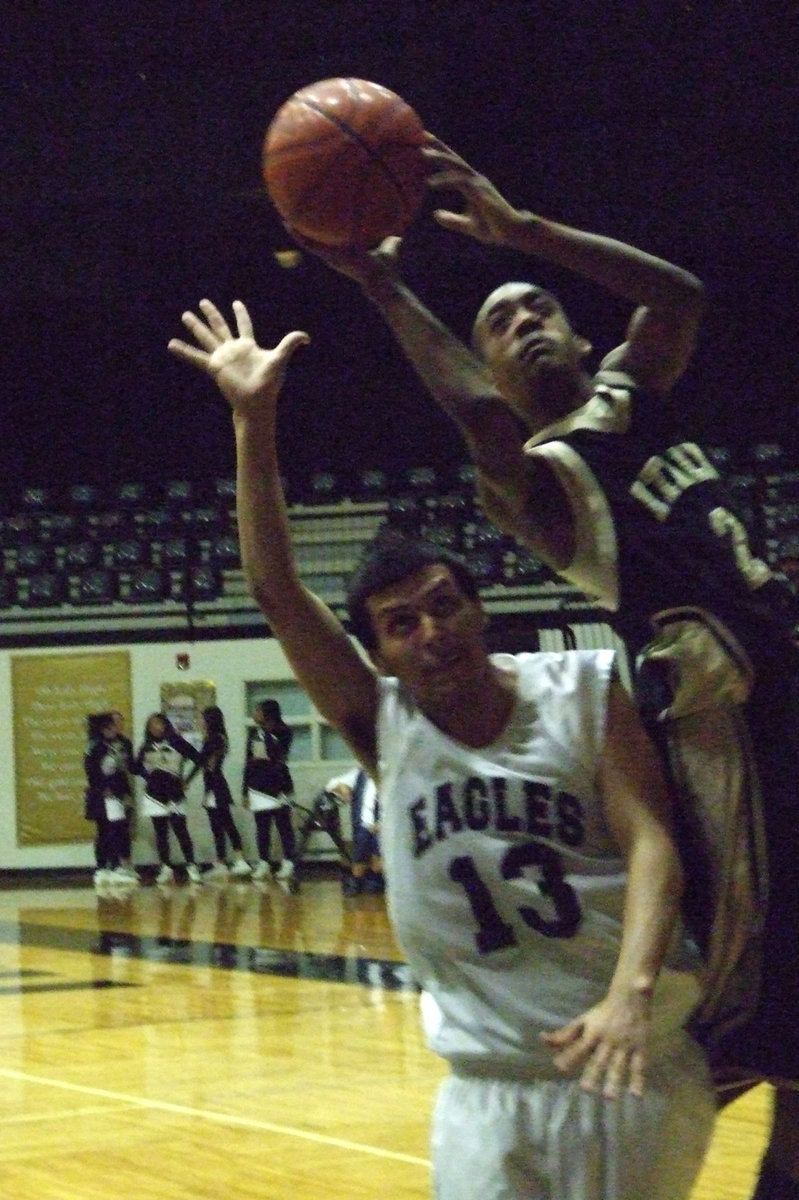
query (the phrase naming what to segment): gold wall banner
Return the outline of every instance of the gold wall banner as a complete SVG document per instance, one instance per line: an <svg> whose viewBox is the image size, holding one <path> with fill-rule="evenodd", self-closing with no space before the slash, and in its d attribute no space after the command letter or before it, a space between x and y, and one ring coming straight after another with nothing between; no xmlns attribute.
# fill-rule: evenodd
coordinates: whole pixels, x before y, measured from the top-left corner
<svg viewBox="0 0 799 1200"><path fill-rule="evenodd" d="M11 657L17 828L17 846L93 841L95 827L84 819L85 779L83 757L86 745L86 716L90 713L120 710L129 722L131 713L131 663L127 650L101 653L23 655Z"/></svg>

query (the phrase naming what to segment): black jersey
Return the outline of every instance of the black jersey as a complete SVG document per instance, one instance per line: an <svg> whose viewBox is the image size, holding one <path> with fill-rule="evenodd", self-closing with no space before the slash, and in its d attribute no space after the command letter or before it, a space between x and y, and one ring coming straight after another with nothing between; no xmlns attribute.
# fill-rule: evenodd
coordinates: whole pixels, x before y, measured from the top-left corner
<svg viewBox="0 0 799 1200"><path fill-rule="evenodd" d="M130 791L128 772L129 758L116 741L100 737L92 739L88 744L84 756L84 765L87 781L85 797L87 818L96 820L103 812L103 801L108 795L120 799L127 797Z"/></svg>
<svg viewBox="0 0 799 1200"><path fill-rule="evenodd" d="M229 786L225 777L223 767L229 748L228 738L224 733L207 734L202 746L199 766L202 770L205 795L212 794L218 805L224 804L228 805L232 803L232 797Z"/></svg>
<svg viewBox="0 0 799 1200"><path fill-rule="evenodd" d="M293 781L286 761L293 738L293 731L288 725L282 725L275 734L255 725L248 730L243 785L244 790L252 789L270 796L290 795L293 791Z"/></svg>
<svg viewBox="0 0 799 1200"><path fill-rule="evenodd" d="M183 765L185 761L199 762L200 752L185 739L176 733L167 733L160 739L147 738L140 749L134 765L135 773L144 777L146 794L162 803L178 802L184 798Z"/></svg>
<svg viewBox="0 0 799 1200"><path fill-rule="evenodd" d="M594 379L594 393L583 407L528 440L526 452L546 458L567 493L575 521L578 547L573 563L561 573L612 612L611 621L634 653L652 636L652 618L665 611L690 608L712 616L730 630L750 653L788 627L792 595L751 552L746 527L734 509L729 491L703 449L679 432L670 405L635 385L630 377L619 371L600 372Z"/></svg>
<svg viewBox="0 0 799 1200"><path fill-rule="evenodd" d="M677 830L686 870L684 911L707 961L706 1002L698 1018L703 1038L722 1047L722 1057L772 1078L799 1079L799 1037L792 1018L799 1005L799 908L795 880L799 851L799 823L796 819L795 782L799 768L799 654L790 636L796 617L794 596L750 550L747 532L718 473L702 448L681 434L670 406L637 386L624 372L606 371L595 376L593 393L584 406L529 440L526 453L546 458L567 494L575 522L576 548L572 564L560 573L611 611L610 619L635 657L637 702L666 760L675 795Z"/></svg>

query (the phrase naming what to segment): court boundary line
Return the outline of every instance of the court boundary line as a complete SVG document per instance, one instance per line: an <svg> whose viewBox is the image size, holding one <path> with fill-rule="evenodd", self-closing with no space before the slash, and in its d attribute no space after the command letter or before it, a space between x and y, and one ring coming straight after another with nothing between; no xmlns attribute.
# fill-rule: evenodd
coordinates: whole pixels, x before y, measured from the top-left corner
<svg viewBox="0 0 799 1200"><path fill-rule="evenodd" d="M410 1155L383 1149L289 1126L166 1102L128 1095L103 1089L35 1075L0 1067L0 1078L60 1089L88 1096L93 1096L139 1108L164 1111L179 1116L189 1117L282 1135L333 1147L429 1169L431 1165L429 1160ZM0 1126L5 1122L0 1117Z"/></svg>

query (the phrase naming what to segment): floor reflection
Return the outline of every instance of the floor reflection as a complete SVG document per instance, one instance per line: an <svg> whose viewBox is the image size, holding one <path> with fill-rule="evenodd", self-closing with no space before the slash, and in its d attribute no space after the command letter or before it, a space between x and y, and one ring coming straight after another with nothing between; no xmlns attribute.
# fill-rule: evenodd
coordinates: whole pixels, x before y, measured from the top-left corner
<svg viewBox="0 0 799 1200"><path fill-rule="evenodd" d="M375 957L366 948L385 934L386 920L382 897L360 898L358 903L329 903L324 909L328 923L333 924L330 953L303 948L320 921L320 894L312 895L305 889L292 893L270 884L243 883L214 888L207 886L106 888L85 897L95 905L93 928L74 928L53 920L44 924L40 918L51 914L37 911L38 919L27 919L23 908L17 921L0 920L0 943L79 951L106 957L204 967L306 980L341 983L391 991L416 991L408 966L400 961Z"/></svg>

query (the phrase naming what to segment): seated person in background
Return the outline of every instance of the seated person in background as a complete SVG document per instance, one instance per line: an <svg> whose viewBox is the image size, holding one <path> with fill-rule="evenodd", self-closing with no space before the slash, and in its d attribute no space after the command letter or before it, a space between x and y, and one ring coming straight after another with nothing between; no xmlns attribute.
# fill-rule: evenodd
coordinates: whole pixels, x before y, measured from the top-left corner
<svg viewBox="0 0 799 1200"><path fill-rule="evenodd" d="M357 767L341 776L331 779L326 786L326 791L334 793L351 805L352 838L351 871L343 883L345 894L353 895L363 892L382 893L385 888L379 842L379 802L376 784L363 768Z"/></svg>

